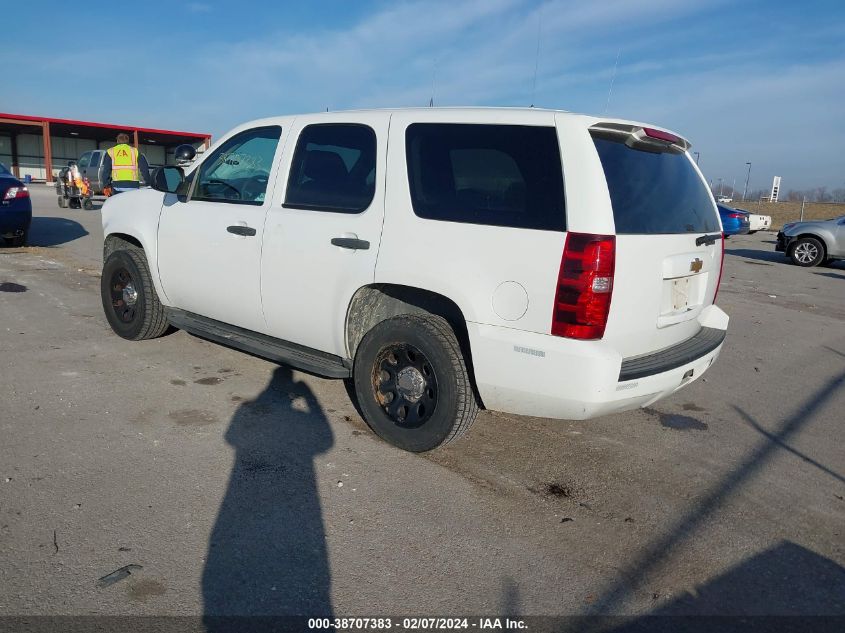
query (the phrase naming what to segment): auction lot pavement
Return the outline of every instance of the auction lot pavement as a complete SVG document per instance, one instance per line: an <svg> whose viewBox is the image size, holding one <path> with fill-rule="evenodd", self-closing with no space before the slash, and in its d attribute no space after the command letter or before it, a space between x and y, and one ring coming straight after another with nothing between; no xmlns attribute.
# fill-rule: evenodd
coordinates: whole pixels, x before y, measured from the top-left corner
<svg viewBox="0 0 845 633"><path fill-rule="evenodd" d="M748 614L845 614L845 452L842 441L845 393L845 265L801 270L773 251L773 233L729 239L719 304L732 318L724 353L704 378L649 409L577 423L483 412L467 437L446 449L420 456L401 452L376 439L355 412L342 383L304 375L180 332L152 341L131 344L110 333L98 295L102 237L99 211L59 209L50 188L34 185L33 247L0 249L0 471L0 615L71 614L238 614L373 615ZM131 575L103 588L97 580L129 564Z"/></svg>

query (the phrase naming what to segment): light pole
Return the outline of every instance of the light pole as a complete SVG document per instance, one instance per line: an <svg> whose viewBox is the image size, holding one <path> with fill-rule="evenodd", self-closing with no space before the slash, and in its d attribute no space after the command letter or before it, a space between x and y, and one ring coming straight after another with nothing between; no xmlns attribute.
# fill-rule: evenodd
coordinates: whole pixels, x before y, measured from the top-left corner
<svg viewBox="0 0 845 633"><path fill-rule="evenodd" d="M721 198L723 193L722 182L722 178L719 178L719 186L720 184L719 191L719 195Z"/></svg>
<svg viewBox="0 0 845 633"><path fill-rule="evenodd" d="M700 152L696 151L694 154L696 158L696 165L700 164L699 163L700 156Z"/></svg>
<svg viewBox="0 0 845 633"><path fill-rule="evenodd" d="M747 193L750 176L751 166L751 162L745 162L748 167L747 174L744 191L742 200L745 201Z"/></svg>

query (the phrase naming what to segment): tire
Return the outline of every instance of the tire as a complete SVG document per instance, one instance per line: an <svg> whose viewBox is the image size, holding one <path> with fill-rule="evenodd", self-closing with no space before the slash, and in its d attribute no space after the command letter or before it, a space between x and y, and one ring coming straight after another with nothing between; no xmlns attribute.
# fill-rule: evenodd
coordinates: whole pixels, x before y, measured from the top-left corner
<svg viewBox="0 0 845 633"><path fill-rule="evenodd" d="M758 231L756 230L751 230L746 234L751 235L752 235L756 233Z"/></svg>
<svg viewBox="0 0 845 633"><path fill-rule="evenodd" d="M59 208L67 208L67 200L63 195L59 195L57 200Z"/></svg>
<svg viewBox="0 0 845 633"><path fill-rule="evenodd" d="M811 267L816 266L825 260L825 252L823 244L819 239L812 237L802 237L790 246L789 252L789 256L794 264L803 267Z"/></svg>
<svg viewBox="0 0 845 633"><path fill-rule="evenodd" d="M158 297L153 284L145 254L143 250L131 244L126 244L109 254L104 264L101 281L101 296L104 312L109 323L115 333L122 338L135 341L156 338L165 333L169 326L165 310Z"/></svg>
<svg viewBox="0 0 845 633"><path fill-rule="evenodd" d="M29 229L26 229L22 235L18 237L12 238L11 243L12 247L22 247L27 245L28 239Z"/></svg>
<svg viewBox="0 0 845 633"><path fill-rule="evenodd" d="M459 343L452 328L446 320L438 316L403 315L380 322L365 335L356 352L353 371L354 390L357 397L357 407L372 430L381 438L399 448L413 452L425 452L453 441L468 431L477 416L478 402Z"/></svg>
<svg viewBox="0 0 845 633"><path fill-rule="evenodd" d="M90 198L86 198L83 202L83 209L89 211L93 209L93 203L91 199Z"/></svg>
<svg viewBox="0 0 845 633"><path fill-rule="evenodd" d="M68 200L68 204L69 208L74 209L78 209L82 206L81 205L79 200L75 198L71 198Z"/></svg>

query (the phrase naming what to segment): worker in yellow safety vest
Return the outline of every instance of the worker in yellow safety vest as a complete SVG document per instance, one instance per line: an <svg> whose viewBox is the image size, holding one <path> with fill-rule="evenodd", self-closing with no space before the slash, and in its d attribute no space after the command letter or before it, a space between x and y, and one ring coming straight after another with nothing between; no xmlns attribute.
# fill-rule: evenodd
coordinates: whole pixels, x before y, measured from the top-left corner
<svg viewBox="0 0 845 633"><path fill-rule="evenodd" d="M141 181L147 184L150 183L149 167L145 158L136 148L129 145L129 135L121 132L117 137L117 145L107 150L103 162L103 177L105 181L104 185L116 191L139 188Z"/></svg>

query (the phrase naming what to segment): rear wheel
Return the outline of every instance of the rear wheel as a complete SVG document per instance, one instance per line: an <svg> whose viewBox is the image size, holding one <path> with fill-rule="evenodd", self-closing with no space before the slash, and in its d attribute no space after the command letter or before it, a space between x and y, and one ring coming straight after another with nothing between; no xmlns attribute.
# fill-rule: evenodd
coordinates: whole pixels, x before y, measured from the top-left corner
<svg viewBox="0 0 845 633"><path fill-rule="evenodd" d="M61 208L66 208L67 206L67 200L63 195L59 195L57 200L58 206Z"/></svg>
<svg viewBox="0 0 845 633"><path fill-rule="evenodd" d="M90 198L86 198L83 203L83 208L86 210L92 210L93 208L93 203L91 199Z"/></svg>
<svg viewBox="0 0 845 633"><path fill-rule="evenodd" d="M356 352L353 376L357 404L367 424L384 440L402 449L414 452L428 451L458 438L470 428L478 413L478 405L459 343L449 323L440 316L405 315L382 321L365 336Z"/></svg>
<svg viewBox="0 0 845 633"><path fill-rule="evenodd" d="M28 237L29 229L26 229L21 235L16 237L12 238L11 242L12 246L18 247L22 247L27 245L28 241Z"/></svg>
<svg viewBox="0 0 845 633"><path fill-rule="evenodd" d="M164 334L169 327L165 311L155 291L144 251L136 246L127 244L109 255L104 265L101 280L101 295L104 312L110 325L116 334L128 340L141 340L155 338Z"/></svg>
<svg viewBox="0 0 845 633"><path fill-rule="evenodd" d="M806 267L812 267L821 263L825 257L824 247L819 239L812 237L801 237L790 247L789 256L795 265Z"/></svg>

